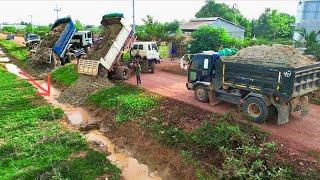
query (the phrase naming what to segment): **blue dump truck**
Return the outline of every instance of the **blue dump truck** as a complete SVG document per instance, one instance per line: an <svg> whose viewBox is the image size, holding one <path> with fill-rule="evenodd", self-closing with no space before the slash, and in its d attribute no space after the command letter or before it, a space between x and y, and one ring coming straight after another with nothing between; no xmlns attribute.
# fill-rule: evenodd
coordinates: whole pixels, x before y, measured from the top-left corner
<svg viewBox="0 0 320 180"><path fill-rule="evenodd" d="M65 26L58 39L55 43L53 47L52 46L52 51L58 56L60 61L61 61L61 64L63 64L70 61L70 56L66 55L67 50L69 47L70 42L76 31L75 25L70 17L65 17L67 18L61 18L56 20L51 29L52 30L60 25L65 24ZM53 57L55 58L55 56L51 56L50 55L50 59ZM57 59L54 60L57 61Z"/></svg>
<svg viewBox="0 0 320 180"><path fill-rule="evenodd" d="M256 61L255 59L221 58L218 54L212 53L200 53L191 55L188 70L188 81L186 85L189 90L194 90L196 98L202 102L215 102L222 101L227 102L241 106L244 112L250 116L252 120L259 123L265 121L275 109L277 113L277 124L286 124L289 120L289 115L291 112L300 111L302 116L308 114L308 94L320 89L320 62L293 68L281 64L277 64L266 61Z"/></svg>

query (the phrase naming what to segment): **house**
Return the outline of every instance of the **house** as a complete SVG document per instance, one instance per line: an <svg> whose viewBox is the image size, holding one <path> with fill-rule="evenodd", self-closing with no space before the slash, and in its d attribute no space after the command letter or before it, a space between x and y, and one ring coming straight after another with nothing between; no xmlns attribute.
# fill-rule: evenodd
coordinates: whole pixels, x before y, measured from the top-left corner
<svg viewBox="0 0 320 180"><path fill-rule="evenodd" d="M245 28L239 25L233 23L222 18L218 17L210 17L206 18L200 18L192 19L188 22L180 26L181 30L186 34L190 34L192 32L196 30L200 27L204 25L207 25L219 28L223 28L228 32L230 36L241 39L244 39Z"/></svg>
<svg viewBox="0 0 320 180"><path fill-rule="evenodd" d="M312 32L313 31L317 33L317 40L320 41L320 0L300 0L296 17L296 23L294 24L295 28L293 39L300 42L304 40L304 38L305 34L301 33L301 30L305 30L306 34L308 34Z"/></svg>

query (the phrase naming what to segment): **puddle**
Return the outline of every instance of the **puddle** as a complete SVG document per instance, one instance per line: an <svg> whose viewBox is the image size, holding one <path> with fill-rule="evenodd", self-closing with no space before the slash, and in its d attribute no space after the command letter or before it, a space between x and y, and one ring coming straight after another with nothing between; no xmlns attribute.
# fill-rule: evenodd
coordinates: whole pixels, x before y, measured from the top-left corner
<svg viewBox="0 0 320 180"><path fill-rule="evenodd" d="M6 63L10 62L10 59L7 57L0 57L0 63ZM1 52L0 54L1 56Z"/></svg>
<svg viewBox="0 0 320 180"><path fill-rule="evenodd" d="M148 166L144 164L140 164L137 160L126 155L121 153L117 153L115 150L115 147L109 139L100 132L98 130L94 130L85 135L85 137L89 140L87 141L92 141L98 144L103 147L107 147L107 151L111 154L108 157L109 160L115 164L121 169L122 169L122 175L124 179L131 180L160 180L161 178L157 176L156 177L154 173L150 173Z"/></svg>
<svg viewBox="0 0 320 180"><path fill-rule="evenodd" d="M133 158L126 154L115 151L115 146L107 137L103 135L103 133L97 130L94 130L85 135L89 143L90 142L94 142L101 145L105 147L110 155L107 158L112 162L118 166L122 171L122 175L124 179L131 180L143 179L144 180L157 180L162 179L154 174L154 173L149 171L148 166L144 164L140 164L137 159ZM79 127L82 123L87 122L94 122L95 120L85 109L78 107L76 108L71 105L59 103L56 99L59 95L60 91L52 86L50 90L51 91L50 96L43 97L51 104L56 107L63 109L71 125ZM25 77L19 74L20 70L16 65L10 63L5 65L6 69L10 72L20 77L25 78ZM43 81L36 81L44 87L47 87L47 83Z"/></svg>

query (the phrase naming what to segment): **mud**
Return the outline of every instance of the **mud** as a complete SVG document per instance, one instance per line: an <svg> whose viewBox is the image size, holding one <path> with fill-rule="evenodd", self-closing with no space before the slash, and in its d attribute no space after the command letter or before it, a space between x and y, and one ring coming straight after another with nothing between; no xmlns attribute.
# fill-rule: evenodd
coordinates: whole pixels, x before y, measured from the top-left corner
<svg viewBox="0 0 320 180"><path fill-rule="evenodd" d="M84 105L89 95L105 88L113 86L113 83L108 80L107 78L103 78L98 76L83 75L79 75L79 77L77 81L69 87L64 90L59 97L58 100L63 103L67 103L71 104L75 106L79 106Z"/></svg>
<svg viewBox="0 0 320 180"><path fill-rule="evenodd" d="M284 66L291 67L298 67L300 66L313 64L316 62L315 61L303 55L291 46L285 45L280 45L275 44L277 45L269 46L265 45L248 47L248 48L241 49L237 55L233 56L237 58L252 59L263 62L269 61L271 62L270 64L274 63L277 65L283 64Z"/></svg>
<svg viewBox="0 0 320 180"><path fill-rule="evenodd" d="M83 59L99 60L106 55L112 44L116 38L122 28L122 25L120 24L114 24L112 25L106 26L100 34L98 38L100 40L98 43L93 45L93 46L90 50L88 56Z"/></svg>

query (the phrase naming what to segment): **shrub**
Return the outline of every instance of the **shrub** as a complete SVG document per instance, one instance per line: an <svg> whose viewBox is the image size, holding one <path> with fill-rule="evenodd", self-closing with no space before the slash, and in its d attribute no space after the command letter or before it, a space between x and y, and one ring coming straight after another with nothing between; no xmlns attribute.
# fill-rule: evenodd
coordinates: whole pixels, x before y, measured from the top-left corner
<svg viewBox="0 0 320 180"><path fill-rule="evenodd" d="M164 45L163 45L159 46L160 59L161 58L168 58L169 57L168 46Z"/></svg>

